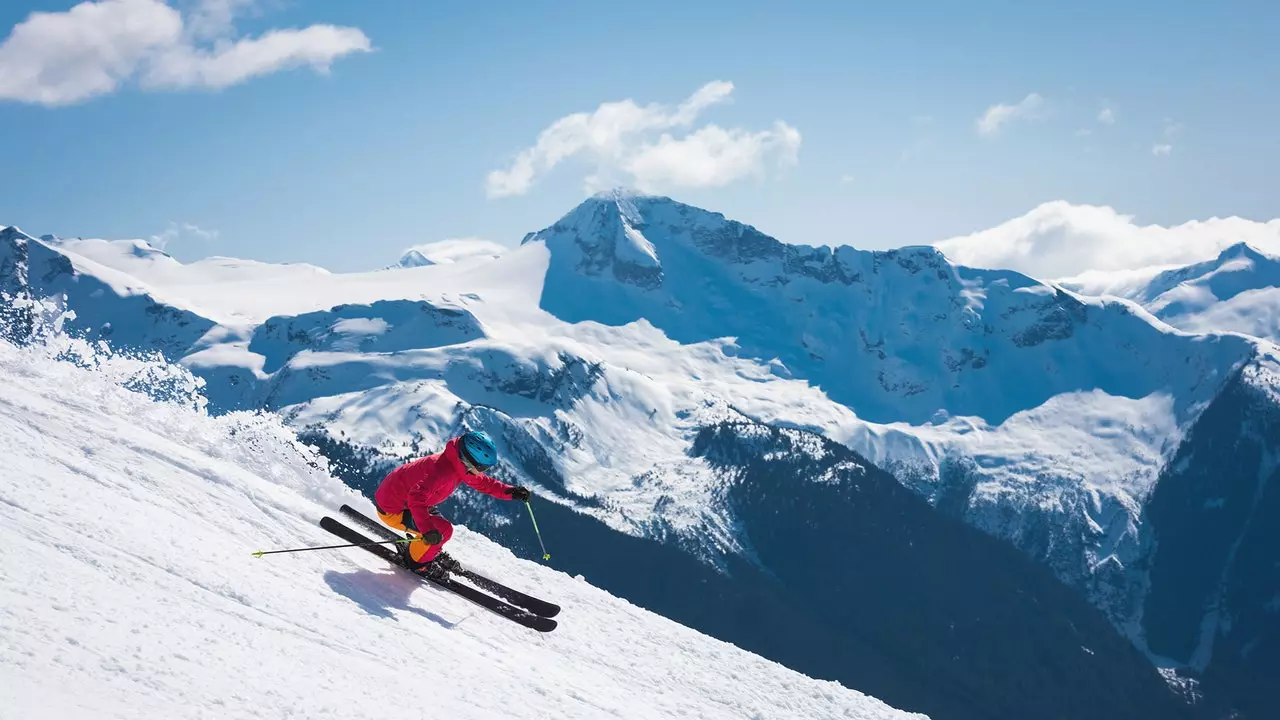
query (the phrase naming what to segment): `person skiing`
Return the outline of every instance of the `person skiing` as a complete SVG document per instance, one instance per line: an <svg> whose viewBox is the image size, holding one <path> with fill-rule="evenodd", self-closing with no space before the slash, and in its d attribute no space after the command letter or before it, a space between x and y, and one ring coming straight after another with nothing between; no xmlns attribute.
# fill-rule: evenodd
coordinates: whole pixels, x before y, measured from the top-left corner
<svg viewBox="0 0 1280 720"><path fill-rule="evenodd" d="M398 544L402 560L411 570L434 577L445 577L461 567L441 548L451 537L454 526L440 514L436 506L448 498L461 482L475 490L500 499L526 501L532 496L526 487L509 485L484 474L497 463L497 449L492 439L484 431L469 431L448 441L443 451L411 461L392 470L376 490L374 499L381 521L413 538L412 542Z"/></svg>

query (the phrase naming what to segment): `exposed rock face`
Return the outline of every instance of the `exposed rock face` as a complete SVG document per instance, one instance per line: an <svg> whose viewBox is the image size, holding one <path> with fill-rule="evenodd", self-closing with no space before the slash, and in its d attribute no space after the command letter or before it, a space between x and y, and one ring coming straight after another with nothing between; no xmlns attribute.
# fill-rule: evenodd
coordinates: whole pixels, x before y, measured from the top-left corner
<svg viewBox="0 0 1280 720"><path fill-rule="evenodd" d="M1202 673L1206 701L1217 709L1232 708L1253 719L1280 716L1280 703L1275 694L1275 679L1280 676L1280 409L1277 405L1280 371L1275 359L1265 358L1242 368L1203 414L1160 479L1146 507L1144 516L1155 547L1150 564L1150 587L1143 606L1142 627L1150 651Z"/></svg>

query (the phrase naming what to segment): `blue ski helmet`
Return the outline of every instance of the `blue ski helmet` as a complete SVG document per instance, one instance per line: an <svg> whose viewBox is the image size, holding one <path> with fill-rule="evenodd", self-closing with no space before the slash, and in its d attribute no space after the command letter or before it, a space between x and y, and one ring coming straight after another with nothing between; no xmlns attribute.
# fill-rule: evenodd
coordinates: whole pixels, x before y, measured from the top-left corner
<svg viewBox="0 0 1280 720"><path fill-rule="evenodd" d="M496 464L497 460L497 450L493 441L485 431L469 431L463 435L459 444L460 453L464 462L472 466L479 471L484 471Z"/></svg>

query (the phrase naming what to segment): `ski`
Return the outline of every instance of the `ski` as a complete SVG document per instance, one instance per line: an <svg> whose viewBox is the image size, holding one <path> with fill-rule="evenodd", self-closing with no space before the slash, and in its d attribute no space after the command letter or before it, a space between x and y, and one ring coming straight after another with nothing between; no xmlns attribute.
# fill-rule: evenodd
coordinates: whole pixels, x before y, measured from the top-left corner
<svg viewBox="0 0 1280 720"><path fill-rule="evenodd" d="M436 579L413 573L416 578L452 592L482 607L525 627L542 632L549 632L557 628L557 621L537 615L450 578ZM321 519L320 526L329 532L351 543L371 543L369 538L331 518L326 516ZM390 563L407 571L412 572L401 563L397 554L386 545L363 545L364 549Z"/></svg>
<svg viewBox="0 0 1280 720"><path fill-rule="evenodd" d="M479 588L538 615L549 618L556 616L562 610L558 605L529 595L504 585L465 567L455 573L467 579ZM341 513L367 529L387 539L399 539L399 535L389 528L348 505L344 504L340 509Z"/></svg>

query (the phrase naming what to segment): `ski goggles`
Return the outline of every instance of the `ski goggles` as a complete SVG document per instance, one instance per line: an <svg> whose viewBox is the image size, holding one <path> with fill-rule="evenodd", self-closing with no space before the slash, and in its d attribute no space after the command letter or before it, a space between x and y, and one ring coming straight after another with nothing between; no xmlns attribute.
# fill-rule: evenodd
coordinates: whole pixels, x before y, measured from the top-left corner
<svg viewBox="0 0 1280 720"><path fill-rule="evenodd" d="M483 468L474 463L468 456L465 451L461 451L457 453L465 468L472 474L483 474L487 468Z"/></svg>

